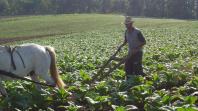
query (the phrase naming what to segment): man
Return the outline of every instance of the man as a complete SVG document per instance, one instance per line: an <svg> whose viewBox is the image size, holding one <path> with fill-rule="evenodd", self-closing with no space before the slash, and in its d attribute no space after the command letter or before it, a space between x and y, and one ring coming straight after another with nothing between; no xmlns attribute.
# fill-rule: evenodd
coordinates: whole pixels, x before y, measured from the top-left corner
<svg viewBox="0 0 198 111"><path fill-rule="evenodd" d="M126 28L124 41L122 45L120 46L118 50L119 50L128 43L128 56L124 59L126 59L125 64L125 66L126 78L129 79L130 75L144 75L142 64L143 51L143 47L146 43L146 41L140 30L133 26L134 21L133 21L131 17L127 16L125 19L125 26ZM118 60L118 58L113 58L116 59Z"/></svg>

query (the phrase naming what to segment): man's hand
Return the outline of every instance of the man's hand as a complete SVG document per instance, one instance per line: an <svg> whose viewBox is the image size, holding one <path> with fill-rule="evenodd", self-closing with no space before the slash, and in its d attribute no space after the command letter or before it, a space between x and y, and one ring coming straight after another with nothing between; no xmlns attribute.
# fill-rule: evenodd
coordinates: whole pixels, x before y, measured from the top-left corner
<svg viewBox="0 0 198 111"><path fill-rule="evenodd" d="M136 49L132 49L131 55L137 54L136 53L140 50Z"/></svg>
<svg viewBox="0 0 198 111"><path fill-rule="evenodd" d="M137 47L133 49L132 50L132 51L130 55L132 55L136 54L139 50L140 52L141 48L146 44L143 43L141 44Z"/></svg>

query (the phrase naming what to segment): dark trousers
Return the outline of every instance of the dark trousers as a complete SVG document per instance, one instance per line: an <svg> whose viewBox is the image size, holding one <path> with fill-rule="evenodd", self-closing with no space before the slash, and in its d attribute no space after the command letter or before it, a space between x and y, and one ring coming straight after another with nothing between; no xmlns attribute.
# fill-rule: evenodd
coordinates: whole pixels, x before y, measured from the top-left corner
<svg viewBox="0 0 198 111"><path fill-rule="evenodd" d="M125 63L125 70L127 78L128 78L129 75L144 75L142 64L143 51L142 53L142 51L138 51L138 52L130 57Z"/></svg>

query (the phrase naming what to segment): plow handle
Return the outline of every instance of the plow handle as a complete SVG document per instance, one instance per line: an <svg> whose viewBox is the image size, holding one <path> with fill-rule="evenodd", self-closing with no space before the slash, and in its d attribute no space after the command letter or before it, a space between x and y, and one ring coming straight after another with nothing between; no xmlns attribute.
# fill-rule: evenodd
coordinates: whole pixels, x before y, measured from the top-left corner
<svg viewBox="0 0 198 111"><path fill-rule="evenodd" d="M107 62L105 62L105 63L97 73L97 74L93 76L92 82L96 80L94 79L98 79L97 78L108 64L113 60L113 56L114 58L120 51L123 46L125 46L125 43L124 43L120 45L115 53L109 58Z"/></svg>

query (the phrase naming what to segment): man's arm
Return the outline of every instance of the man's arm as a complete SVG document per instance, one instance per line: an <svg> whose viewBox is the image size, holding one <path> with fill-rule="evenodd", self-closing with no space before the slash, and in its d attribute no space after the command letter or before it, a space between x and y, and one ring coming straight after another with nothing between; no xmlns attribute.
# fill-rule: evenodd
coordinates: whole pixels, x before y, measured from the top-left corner
<svg viewBox="0 0 198 111"><path fill-rule="evenodd" d="M132 50L131 54L128 55L130 56L134 54L140 50L142 49L142 48L146 43L146 41L144 37L140 31L138 34L138 39L140 42L140 44Z"/></svg>
<svg viewBox="0 0 198 111"><path fill-rule="evenodd" d="M138 38L141 43L138 47L137 45L137 49L140 48L142 48L146 43L146 41L144 37L140 31L138 34Z"/></svg>

